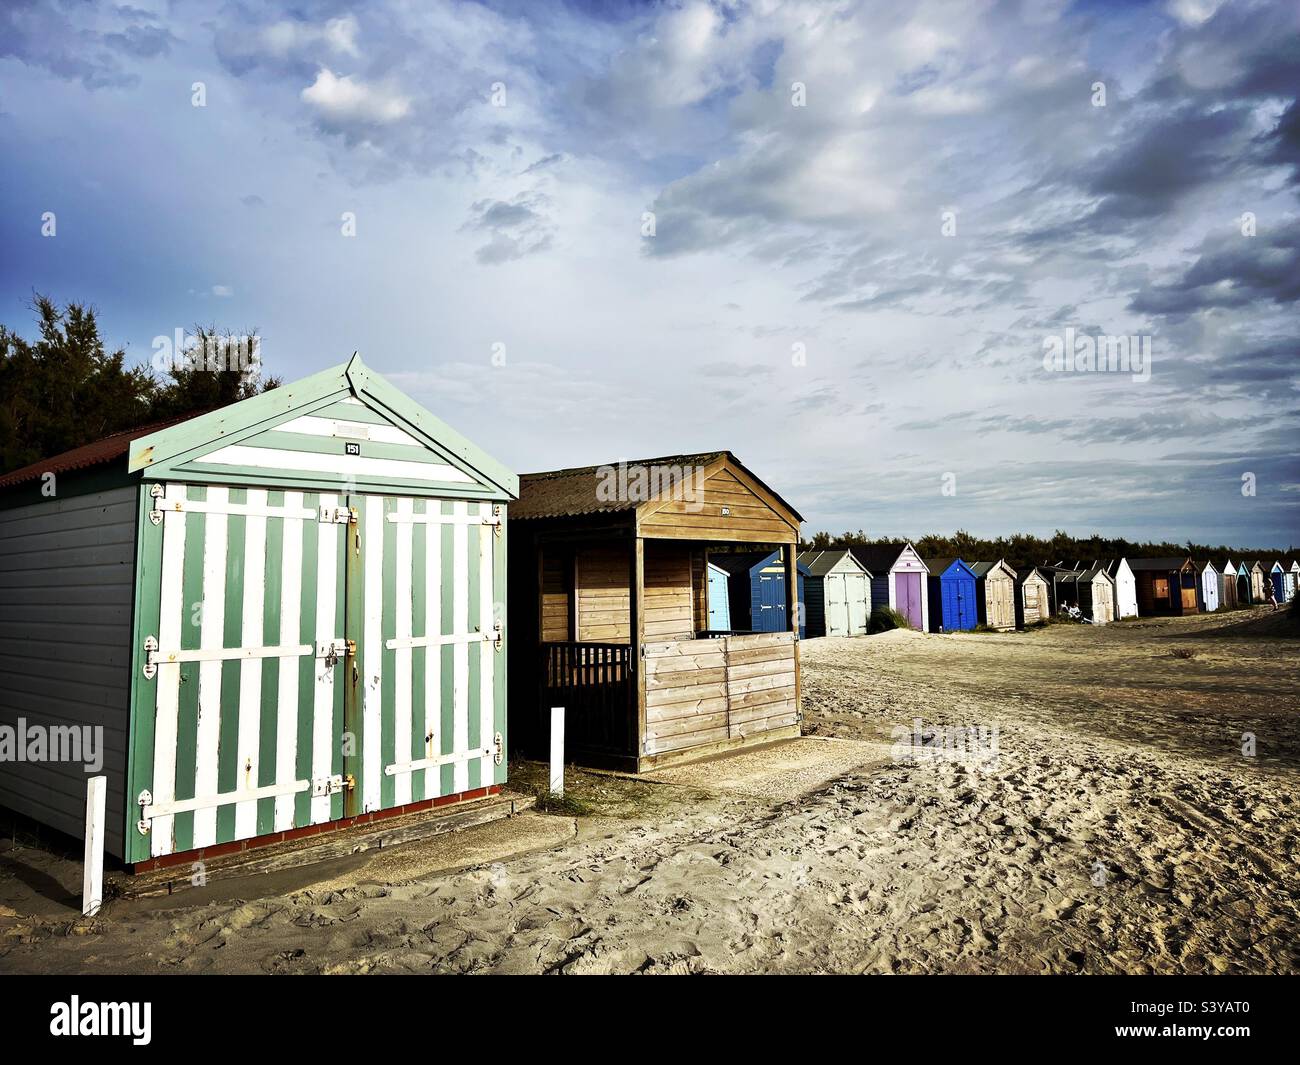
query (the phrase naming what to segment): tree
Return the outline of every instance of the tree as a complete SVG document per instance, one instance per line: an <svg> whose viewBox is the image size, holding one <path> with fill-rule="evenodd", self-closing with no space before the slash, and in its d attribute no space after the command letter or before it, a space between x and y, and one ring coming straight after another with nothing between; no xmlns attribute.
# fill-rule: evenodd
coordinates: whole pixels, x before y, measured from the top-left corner
<svg viewBox="0 0 1300 1065"><path fill-rule="evenodd" d="M37 293L30 304L37 318L39 338L32 342L0 324L0 472L7 472L110 435L156 421L177 419L232 403L280 384L277 378L262 379L260 361L254 357L259 347L255 333L245 339L207 327L196 328L192 344L163 365L160 379L149 366L126 367L124 350L108 351L101 336L95 311L87 305L72 302L61 308L48 297Z"/></svg>
<svg viewBox="0 0 1300 1065"><path fill-rule="evenodd" d="M0 324L0 469L9 471L148 420L154 381L146 368L126 369L123 349L108 353L100 336L94 309L73 302L61 309L48 297L36 294L31 303L39 324L39 338L32 343Z"/></svg>

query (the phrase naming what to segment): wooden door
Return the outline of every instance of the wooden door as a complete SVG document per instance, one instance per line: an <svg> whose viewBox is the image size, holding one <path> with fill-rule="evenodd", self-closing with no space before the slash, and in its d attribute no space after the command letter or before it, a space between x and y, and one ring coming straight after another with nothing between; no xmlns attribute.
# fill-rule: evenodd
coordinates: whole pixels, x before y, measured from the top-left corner
<svg viewBox="0 0 1300 1065"><path fill-rule="evenodd" d="M843 637L849 635L849 612L847 594L847 583L844 574L830 573L824 579L826 626L827 635Z"/></svg>

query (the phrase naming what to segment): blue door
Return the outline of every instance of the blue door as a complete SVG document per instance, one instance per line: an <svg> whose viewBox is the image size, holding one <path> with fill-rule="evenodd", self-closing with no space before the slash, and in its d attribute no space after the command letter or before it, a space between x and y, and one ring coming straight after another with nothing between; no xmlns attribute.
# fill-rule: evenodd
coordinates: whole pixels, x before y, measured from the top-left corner
<svg viewBox="0 0 1300 1065"><path fill-rule="evenodd" d="M759 573L756 578L757 584L757 609L753 618L754 632L776 632L785 631L786 627L784 580L782 576L770 573Z"/></svg>
<svg viewBox="0 0 1300 1065"><path fill-rule="evenodd" d="M715 631L727 631L731 629L729 602L728 573L710 564L708 571L708 629Z"/></svg>

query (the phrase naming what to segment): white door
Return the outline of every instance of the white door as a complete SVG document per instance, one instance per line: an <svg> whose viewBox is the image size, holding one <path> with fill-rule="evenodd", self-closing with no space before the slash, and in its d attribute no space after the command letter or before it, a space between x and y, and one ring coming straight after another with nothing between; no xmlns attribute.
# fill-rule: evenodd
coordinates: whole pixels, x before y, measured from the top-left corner
<svg viewBox="0 0 1300 1065"><path fill-rule="evenodd" d="M827 634L831 636L846 636L849 632L848 605L846 595L845 576L841 574L832 573L825 576L825 604L827 624Z"/></svg>
<svg viewBox="0 0 1300 1065"><path fill-rule="evenodd" d="M848 634L854 636L867 634L869 611L868 607L869 589L867 577L862 573L845 574L848 609Z"/></svg>

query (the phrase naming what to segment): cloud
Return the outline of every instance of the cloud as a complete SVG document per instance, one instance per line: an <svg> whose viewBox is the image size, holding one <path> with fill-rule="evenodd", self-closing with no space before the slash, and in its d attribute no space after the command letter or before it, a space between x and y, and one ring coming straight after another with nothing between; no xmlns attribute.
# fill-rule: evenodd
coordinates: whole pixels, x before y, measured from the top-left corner
<svg viewBox="0 0 1300 1065"><path fill-rule="evenodd" d="M462 228L489 234L490 240L475 251L476 260L485 265L494 265L523 258L551 247L555 227L546 213L550 202L544 194L524 191L509 200L485 199L474 202L471 207L471 217Z"/></svg>
<svg viewBox="0 0 1300 1065"><path fill-rule="evenodd" d="M32 68L41 69L60 79L79 82L87 89L127 89L139 84L141 75L130 67L133 62L166 56L178 39L151 13L125 5L79 9L38 0L9 0L0 7L0 59L10 57Z"/></svg>
<svg viewBox="0 0 1300 1065"><path fill-rule="evenodd" d="M317 72L316 80L301 92L301 99L313 109L322 128L357 136L367 127L395 123L406 117L411 111L411 99L394 90L366 83L349 76L339 76L323 67Z"/></svg>
<svg viewBox="0 0 1300 1065"><path fill-rule="evenodd" d="M361 55L358 40L361 25L353 14L316 22L290 17L284 17L261 23L247 9L237 8L237 15L216 32L214 44L219 59L230 72L241 75L259 67L301 72L317 65L326 57L358 59Z"/></svg>

